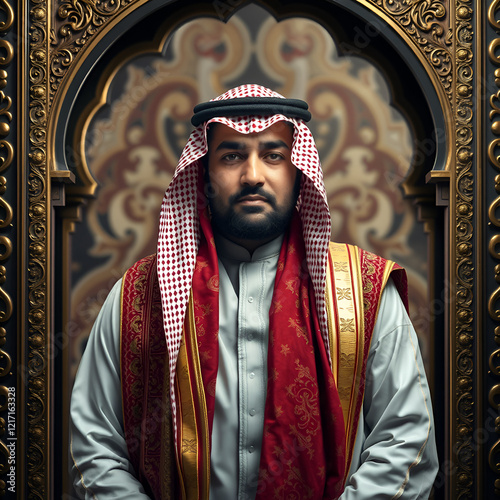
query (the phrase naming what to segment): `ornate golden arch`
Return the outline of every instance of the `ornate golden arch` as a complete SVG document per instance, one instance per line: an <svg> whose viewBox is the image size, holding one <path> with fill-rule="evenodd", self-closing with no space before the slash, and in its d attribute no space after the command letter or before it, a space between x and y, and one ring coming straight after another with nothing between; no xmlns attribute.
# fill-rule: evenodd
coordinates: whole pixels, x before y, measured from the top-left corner
<svg viewBox="0 0 500 500"><path fill-rule="evenodd" d="M91 174L82 167L68 168L64 149L67 118L82 81L101 56L143 20L158 13L171 28L192 17L206 15L227 19L246 2L237 0L191 1L128 0L0 1L0 371L0 480L0 489L9 497L50 499L54 494L54 484L63 472L60 395L64 381L64 369L57 360L66 345L56 332L67 316L67 304L59 303L69 282L68 270L55 261L57 245L67 246L68 241L59 241L79 218L82 204L95 188ZM444 265L444 279L431 284L431 297L440 297L445 307L444 332L436 332L440 346L435 353L435 365L446 366L439 391L445 401L440 435L442 467L436 485L436 498L484 498L493 490L500 496L500 469L498 455L500 448L499 378L500 314L497 310L500 286L499 222L496 208L500 205L498 145L500 103L500 0L312 0L305 5L275 0L258 2L278 17L294 14L316 18L335 33L335 14L342 8L367 25L376 21L402 54L411 54L434 96L432 112L440 124L436 165L428 173L428 181L437 183L435 205L444 207L444 234L435 232L433 205L429 201L429 187L407 180L405 191L416 199ZM15 473L15 494L11 488L12 466ZM152 40L144 47L159 46L161 41Z"/></svg>

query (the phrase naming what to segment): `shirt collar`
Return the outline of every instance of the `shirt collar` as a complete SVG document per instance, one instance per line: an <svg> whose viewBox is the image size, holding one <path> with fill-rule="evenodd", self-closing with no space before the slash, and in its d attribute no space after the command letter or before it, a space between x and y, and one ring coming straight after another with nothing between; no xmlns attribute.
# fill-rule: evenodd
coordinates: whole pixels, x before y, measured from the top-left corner
<svg viewBox="0 0 500 500"><path fill-rule="evenodd" d="M282 234L269 242L258 247L252 254L245 248L229 240L221 235L220 233L214 232L214 239L219 257L235 261L244 262L253 262L270 258L274 256L279 255L281 248L284 235Z"/></svg>

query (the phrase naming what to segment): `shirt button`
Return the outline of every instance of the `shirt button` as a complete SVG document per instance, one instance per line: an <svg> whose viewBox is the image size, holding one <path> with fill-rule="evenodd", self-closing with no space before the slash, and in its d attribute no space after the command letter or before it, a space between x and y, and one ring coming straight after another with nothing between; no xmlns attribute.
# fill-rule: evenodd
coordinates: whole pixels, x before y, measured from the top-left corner
<svg viewBox="0 0 500 500"><path fill-rule="evenodd" d="M251 295L249 298L248 296L248 302L251 303L252 303L254 299L253 298Z"/></svg>
<svg viewBox="0 0 500 500"><path fill-rule="evenodd" d="M255 409L251 409L249 412L250 416L254 416L256 414L256 410Z"/></svg>
<svg viewBox="0 0 500 500"><path fill-rule="evenodd" d="M250 380L251 379L254 379L255 375L254 371L253 373L252 371L249 375Z"/></svg>
<svg viewBox="0 0 500 500"><path fill-rule="evenodd" d="M249 333L248 336L248 340L253 340L254 336L252 333Z"/></svg>
<svg viewBox="0 0 500 500"><path fill-rule="evenodd" d="M254 446L250 446L248 450L250 452L248 453L253 453L255 451L255 447Z"/></svg>

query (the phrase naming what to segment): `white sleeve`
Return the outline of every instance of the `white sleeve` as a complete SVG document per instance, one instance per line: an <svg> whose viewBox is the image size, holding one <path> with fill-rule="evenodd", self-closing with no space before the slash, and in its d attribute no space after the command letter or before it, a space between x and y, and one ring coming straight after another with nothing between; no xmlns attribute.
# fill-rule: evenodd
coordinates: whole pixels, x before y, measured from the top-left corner
<svg viewBox="0 0 500 500"><path fill-rule="evenodd" d="M418 339L394 284L390 279L382 296L367 363L366 384L362 415L360 419L352 463L342 500L377 500L397 498L422 500L428 498L438 469L438 461L435 441L431 399L418 344Z"/></svg>
<svg viewBox="0 0 500 500"><path fill-rule="evenodd" d="M135 477L133 468L128 458L127 446L124 438L120 374L120 308L121 280L112 289L104 304L94 325L77 373L71 399L70 418L71 433L70 447L72 467L71 472L75 489L82 499L92 499L96 498L104 500L132 498L136 500L145 500L149 498L145 493L143 487Z"/></svg>

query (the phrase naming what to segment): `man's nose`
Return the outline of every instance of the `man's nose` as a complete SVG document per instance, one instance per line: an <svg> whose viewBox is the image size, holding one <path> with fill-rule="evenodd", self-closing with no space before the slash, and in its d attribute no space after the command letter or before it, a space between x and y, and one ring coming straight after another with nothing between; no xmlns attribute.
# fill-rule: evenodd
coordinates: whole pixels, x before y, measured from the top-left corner
<svg viewBox="0 0 500 500"><path fill-rule="evenodd" d="M265 165L264 163L257 153L251 153L247 158L244 164L244 168L242 173L241 182L247 185L260 185L264 184L264 176L263 174Z"/></svg>

